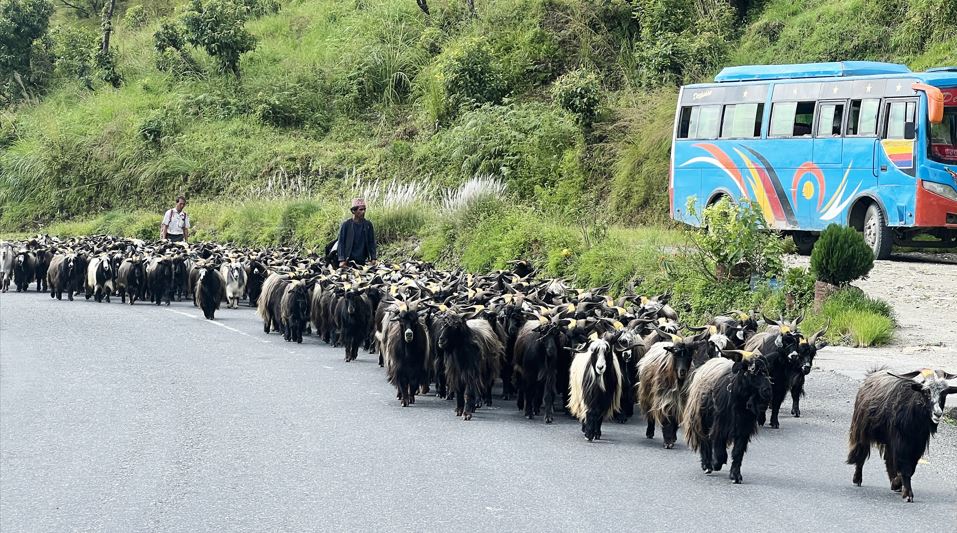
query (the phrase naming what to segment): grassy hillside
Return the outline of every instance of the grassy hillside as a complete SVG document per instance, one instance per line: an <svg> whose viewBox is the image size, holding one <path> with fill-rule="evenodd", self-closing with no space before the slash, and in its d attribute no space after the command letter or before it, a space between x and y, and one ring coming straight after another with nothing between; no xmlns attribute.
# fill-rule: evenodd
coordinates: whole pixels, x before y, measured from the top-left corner
<svg viewBox="0 0 957 533"><path fill-rule="evenodd" d="M216 202L339 195L357 179L424 179L451 186L477 174L501 177L516 200L570 222L590 217L597 204L611 222L633 224L664 219L669 141L677 84L709 77L725 64L852 59L902 60L914 68L957 63L957 8L952 0L772 0L734 3L744 7L738 13L722 0L476 0L476 17L458 0L430 0L431 16L426 17L412 0L284 0L279 11L250 19L245 26L259 40L255 50L241 56L241 78L219 73L214 60L198 48L188 50L201 72L192 72L154 50L154 36L163 23L181 16L183 1L120 1L113 43L123 84L117 90L101 81L81 82L70 62L69 45L98 27L96 20L79 20L61 7L55 12L51 37L60 56L49 89L34 100L0 112L0 229L29 229L54 219L88 218L110 210L158 209L177 193Z"/></svg>

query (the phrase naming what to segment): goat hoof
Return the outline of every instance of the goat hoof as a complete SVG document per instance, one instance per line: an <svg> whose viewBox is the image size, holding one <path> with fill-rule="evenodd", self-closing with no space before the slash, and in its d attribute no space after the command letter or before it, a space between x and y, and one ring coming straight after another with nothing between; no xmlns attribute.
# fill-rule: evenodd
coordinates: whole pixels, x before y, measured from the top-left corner
<svg viewBox="0 0 957 533"><path fill-rule="evenodd" d="M550 416L546 416L545 419L545 423L548 424L552 424L553 422L553 418Z"/></svg>
<svg viewBox="0 0 957 533"><path fill-rule="evenodd" d="M674 443L664 443L663 447L666 449L673 449L674 445Z"/></svg>
<svg viewBox="0 0 957 533"><path fill-rule="evenodd" d="M472 414L470 413L465 413L463 416L463 420L468 421L470 421L472 418Z"/></svg>
<svg viewBox="0 0 957 533"><path fill-rule="evenodd" d="M780 427L778 423L771 423L770 426L770 428L775 429L779 429L779 427Z"/></svg>

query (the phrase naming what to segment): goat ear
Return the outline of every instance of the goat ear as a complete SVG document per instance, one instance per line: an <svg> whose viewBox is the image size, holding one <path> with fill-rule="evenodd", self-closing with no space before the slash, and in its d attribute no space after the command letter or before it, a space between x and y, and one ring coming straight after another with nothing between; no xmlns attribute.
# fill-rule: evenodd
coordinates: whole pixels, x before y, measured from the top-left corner
<svg viewBox="0 0 957 533"><path fill-rule="evenodd" d="M952 394L957 394L957 386L950 386L946 389L945 393L949 395Z"/></svg>
<svg viewBox="0 0 957 533"><path fill-rule="evenodd" d="M943 373L943 378L946 380L951 380L957 378L957 374L952 374L945 371Z"/></svg>
<svg viewBox="0 0 957 533"><path fill-rule="evenodd" d="M921 374L920 370L915 371L901 374L894 373L892 372L888 372L889 375L903 379L912 379L916 377Z"/></svg>
<svg viewBox="0 0 957 533"><path fill-rule="evenodd" d="M721 352L722 356L738 363L743 360L745 356L745 352L738 350L722 350Z"/></svg>

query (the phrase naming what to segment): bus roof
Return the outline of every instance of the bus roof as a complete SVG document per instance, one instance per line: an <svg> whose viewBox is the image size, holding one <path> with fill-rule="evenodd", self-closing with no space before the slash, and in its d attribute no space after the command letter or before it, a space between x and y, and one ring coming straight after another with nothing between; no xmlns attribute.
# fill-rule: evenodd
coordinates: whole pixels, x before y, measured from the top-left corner
<svg viewBox="0 0 957 533"><path fill-rule="evenodd" d="M724 68L715 78L715 82L734 82L758 80L770 80L825 77L841 77L898 74L911 74L910 69L904 65L891 63L864 61L846 61L838 62L773 65L754 65L730 67Z"/></svg>

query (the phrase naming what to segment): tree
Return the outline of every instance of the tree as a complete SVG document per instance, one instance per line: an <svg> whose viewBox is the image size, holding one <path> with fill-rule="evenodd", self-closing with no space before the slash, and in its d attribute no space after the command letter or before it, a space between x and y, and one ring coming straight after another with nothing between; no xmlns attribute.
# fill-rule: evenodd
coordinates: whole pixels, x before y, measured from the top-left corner
<svg viewBox="0 0 957 533"><path fill-rule="evenodd" d="M46 36L49 26L49 20L53 12L53 5L47 0L0 0L0 98L5 102L14 101L14 95L25 91L29 88L32 71L31 58L35 42Z"/></svg>
<svg viewBox="0 0 957 533"><path fill-rule="evenodd" d="M186 39L192 45L203 48L212 56L218 60L221 72L232 72L236 77L240 76L239 62L241 54L255 49L257 41L244 27L249 11L245 5L229 0L190 0L189 6L183 16L183 21L186 31Z"/></svg>

